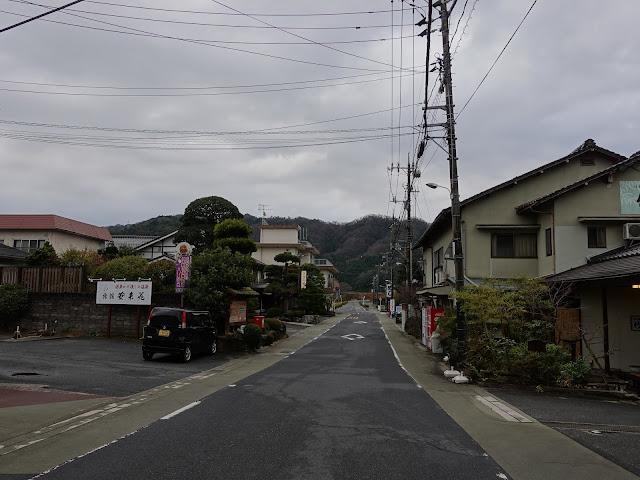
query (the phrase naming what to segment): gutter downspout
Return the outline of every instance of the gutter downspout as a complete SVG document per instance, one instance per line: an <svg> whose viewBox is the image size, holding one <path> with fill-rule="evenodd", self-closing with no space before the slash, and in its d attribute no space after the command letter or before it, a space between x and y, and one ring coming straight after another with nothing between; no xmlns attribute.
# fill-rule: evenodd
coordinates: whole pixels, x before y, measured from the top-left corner
<svg viewBox="0 0 640 480"><path fill-rule="evenodd" d="M555 235L555 224L554 213L550 212L538 211L531 208L531 212L539 214L545 214L550 215L551 225L551 236L552 250L551 254L552 260L552 274L556 274L556 258Z"/></svg>

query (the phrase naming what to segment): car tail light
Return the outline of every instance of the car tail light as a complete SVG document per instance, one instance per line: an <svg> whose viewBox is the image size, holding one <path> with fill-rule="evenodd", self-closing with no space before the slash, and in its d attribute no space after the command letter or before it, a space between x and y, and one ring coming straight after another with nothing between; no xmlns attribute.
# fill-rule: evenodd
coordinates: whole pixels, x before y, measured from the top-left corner
<svg viewBox="0 0 640 480"><path fill-rule="evenodd" d="M186 329L187 325L187 314L186 312L182 312L182 329Z"/></svg>
<svg viewBox="0 0 640 480"><path fill-rule="evenodd" d="M147 323L147 326L150 326L150 321L153 313L153 309L152 309L149 315Z"/></svg>

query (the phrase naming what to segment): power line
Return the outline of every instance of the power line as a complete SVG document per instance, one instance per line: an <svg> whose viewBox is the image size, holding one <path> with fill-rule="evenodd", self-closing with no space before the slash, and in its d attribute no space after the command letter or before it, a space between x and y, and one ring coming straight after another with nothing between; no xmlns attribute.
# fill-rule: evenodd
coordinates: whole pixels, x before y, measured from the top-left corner
<svg viewBox="0 0 640 480"><path fill-rule="evenodd" d="M193 39L160 34L103 21L65 12L68 15L103 24L131 31L122 31L58 21L50 20L43 21L92 30L130 35L174 40L227 50L280 60L316 66L354 70L358 71L381 72L385 70L350 66L328 64L297 59L237 48L224 45L220 45L206 40ZM19 16L27 16L20 14L0 10L0 12L7 13Z"/></svg>
<svg viewBox="0 0 640 480"><path fill-rule="evenodd" d="M348 52L321 43L291 32L286 29L276 26L258 18L242 12L217 0L210 0L216 4L222 6L237 13L244 15L269 27L274 28L287 34L299 38L308 42L331 50L342 54L361 59L382 65L389 66L389 64ZM402 37L402 30L401 35Z"/></svg>
<svg viewBox="0 0 640 480"><path fill-rule="evenodd" d="M268 129L263 129L240 131L213 131L179 130L141 129L110 127L101 127L82 125L54 124L6 120L0 119L0 124L57 129L83 130L96 131L128 133L156 134L167 135L187 135L208 136L231 135L243 135L254 134L271 135L294 134L315 134L338 133L366 132L391 130L397 127L380 127L318 130L285 130L275 131ZM406 125L401 128L412 130L413 126ZM280 127L281 129L294 127Z"/></svg>
<svg viewBox="0 0 640 480"><path fill-rule="evenodd" d="M76 4L81 2L85 0L76 0L60 7L50 10L44 13L28 19L13 25L0 29L0 33L4 32L25 24L41 18L43 17L64 9L75 4Z"/></svg>
<svg viewBox="0 0 640 480"><path fill-rule="evenodd" d="M161 8L149 7L130 5L108 2L95 1L87 0L87 3L122 7L127 8L166 12L213 15L236 16L241 15L236 13L222 12L196 11L192 10L165 9ZM254 13L250 14L253 16L272 17L292 17L325 16L357 15L364 14L369 14L388 13L390 10L375 10L371 11L340 12L324 13L313 13L293 14L271 13L266 14Z"/></svg>
<svg viewBox="0 0 640 480"><path fill-rule="evenodd" d="M134 145L123 143L117 143L111 142L98 144L96 139L90 140L79 138L75 139L71 138L58 138L54 136L30 136L22 134L8 133L0 132L0 137L4 138L42 143L95 147L137 150L157 150L180 151L209 151L230 150L279 149L334 145L354 143L359 143L378 140L385 140L389 135L381 135L350 138L327 141L315 141L311 143L283 144L272 145L260 143L254 146L240 146L234 144L230 144L218 146L195 146L188 144L180 146L164 146L155 141L149 139L150 143L146 145ZM243 141L243 145L247 143Z"/></svg>
<svg viewBox="0 0 640 480"><path fill-rule="evenodd" d="M323 85L310 85L293 87L250 90L229 91L223 92L158 93L98 93L76 92L62 92L38 90L13 89L9 88L0 88L0 91L19 93L68 96L103 97L139 97L143 98L152 97L179 97L212 96L243 95L249 94L281 92L334 87L369 83L389 80L381 77L380 79L373 79L338 83ZM84 87L87 88L97 88L95 87ZM105 89L110 87L101 87Z"/></svg>
<svg viewBox="0 0 640 480"><path fill-rule="evenodd" d="M124 15L120 15L109 13L75 9L68 9L68 12L73 12L100 16L125 19L153 22L172 24L181 24L197 26L206 26L228 28L263 29L280 29L271 25L264 26L250 25L226 24L191 22L175 20L159 19L144 17L139 17ZM305 27L296 26L286 27L280 27L286 30L348 30L377 29L388 28L390 25L353 25L331 26L321 27L323 26ZM50 9L50 5L41 4L25 0L8 0L8 1L25 5L32 5ZM253 16L257 17L260 15L245 14L238 11L235 15L240 16Z"/></svg>
<svg viewBox="0 0 640 480"><path fill-rule="evenodd" d="M96 89L125 90L209 90L223 89L252 88L279 86L294 85L342 80L381 75L381 72L370 73L344 76L321 79L284 82L253 84L228 85L208 86L180 87L138 87L94 85L70 84L50 83L0 79L0 83L4 83L28 85L56 87ZM418 71L414 73L422 74L425 71ZM408 73L402 75L414 75ZM382 79L387 80L387 78Z"/></svg>
<svg viewBox="0 0 640 480"><path fill-rule="evenodd" d="M474 91L467 101L458 113L456 119L460 116L486 79L489 75L496 64L522 25L537 2L537 0L534 0L531 6L509 39L487 72Z"/></svg>
<svg viewBox="0 0 640 480"><path fill-rule="evenodd" d="M155 22L199 26L250 28L255 28L254 26L236 25L224 25L208 23L192 22L129 16L75 9L68 9L68 11L73 12L117 18ZM221 40L206 40L212 43L248 45L304 45L310 42L261 42L243 41ZM390 38L374 38L372 39L338 40L320 42L324 44L344 44L367 43L381 42L391 40ZM26 1L27 0L7 0L15 3L32 5L44 7L44 5ZM363 27L346 27L338 27L344 29L359 29ZM216 13L220 15L241 15L234 13ZM289 30L294 29L301 29L301 27L285 27ZM2 11L4 13L18 15L18 13ZM214 14L214 12L199 12L202 13L209 13ZM134 7L137 8L145 8L143 7Z"/></svg>

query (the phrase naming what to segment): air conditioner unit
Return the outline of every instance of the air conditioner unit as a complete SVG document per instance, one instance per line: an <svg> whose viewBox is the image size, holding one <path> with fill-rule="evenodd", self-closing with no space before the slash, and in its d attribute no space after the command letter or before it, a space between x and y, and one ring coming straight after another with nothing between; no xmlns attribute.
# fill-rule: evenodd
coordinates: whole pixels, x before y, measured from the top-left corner
<svg viewBox="0 0 640 480"><path fill-rule="evenodd" d="M640 240L640 223L627 223L622 227L624 227L623 234L623 238L627 240Z"/></svg>

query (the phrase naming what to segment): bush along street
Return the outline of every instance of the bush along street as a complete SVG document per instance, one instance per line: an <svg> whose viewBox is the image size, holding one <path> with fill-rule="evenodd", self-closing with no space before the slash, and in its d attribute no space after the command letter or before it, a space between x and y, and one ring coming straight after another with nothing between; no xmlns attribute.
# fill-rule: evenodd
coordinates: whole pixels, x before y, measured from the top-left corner
<svg viewBox="0 0 640 480"><path fill-rule="evenodd" d="M476 381L537 385L559 385L567 387L578 387L585 384L591 366L580 357L572 361L569 354L559 345L553 344L556 310L561 304L563 298L538 279L531 279L523 276L506 280L488 279L480 285L453 293L452 297L461 303L461 309L466 318L465 374ZM455 365L459 359L455 310L447 309L445 316L441 318L438 327L445 354L449 355Z"/></svg>

